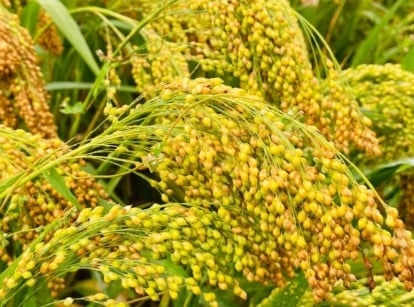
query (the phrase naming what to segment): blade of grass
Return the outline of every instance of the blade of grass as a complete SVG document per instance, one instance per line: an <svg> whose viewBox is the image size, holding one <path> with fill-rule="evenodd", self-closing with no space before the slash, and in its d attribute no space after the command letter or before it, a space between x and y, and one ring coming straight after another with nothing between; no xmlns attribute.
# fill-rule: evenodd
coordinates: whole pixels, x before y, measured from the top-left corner
<svg viewBox="0 0 414 307"><path fill-rule="evenodd" d="M81 211L82 209L81 205L79 203L76 198L65 184L63 178L57 171L53 166L52 168L51 168L43 174L47 181L68 201L75 205L78 210Z"/></svg>
<svg viewBox="0 0 414 307"><path fill-rule="evenodd" d="M354 67L360 64L365 63L369 63L372 61L372 57L375 53L376 48L378 44L379 36L383 30L387 25L391 19L395 14L397 10L406 0L399 0L393 5L377 25L371 30L366 38L358 47L352 59L351 66Z"/></svg>
<svg viewBox="0 0 414 307"><path fill-rule="evenodd" d="M91 89L94 85L94 83L88 82L51 82L45 85L46 91L72 90L70 89ZM138 92L135 86L123 85L119 87L117 87L117 91L124 92L134 93L138 93Z"/></svg>
<svg viewBox="0 0 414 307"><path fill-rule="evenodd" d="M383 183L389 180L393 176L397 175L397 174L405 172L414 168L414 158L405 158L399 160L380 165L368 173L367 172L366 176L374 186L378 186Z"/></svg>
<svg viewBox="0 0 414 307"><path fill-rule="evenodd" d="M113 53L113 57L117 56L130 41L133 37L137 35L144 27L164 10L169 6L176 2L176 0L171 0L156 8L144 17L129 33L124 40L120 42L116 48ZM106 76L106 74L109 70L111 64L110 62L106 62L101 69L97 74L97 78L92 88L85 99L84 102L85 109L88 109L92 99L97 93L98 89L100 89L102 85L102 76ZM81 118L78 116L70 129L69 138L73 138L78 130L80 124ZM47 1L45 0L38 0L41 1Z"/></svg>
<svg viewBox="0 0 414 307"><path fill-rule="evenodd" d="M402 67L406 70L414 73L414 46L411 46L411 47L405 56L402 61Z"/></svg>
<svg viewBox="0 0 414 307"><path fill-rule="evenodd" d="M60 1L50 0L36 0L42 7L50 16L56 25L66 38L72 45L77 51L88 66L95 75L98 75L100 70L98 65L94 58L92 53L81 32L78 25L70 14L66 8Z"/></svg>
<svg viewBox="0 0 414 307"><path fill-rule="evenodd" d="M32 1L27 3L22 10L20 17L20 21L22 26L23 26L28 30L32 37L34 36L36 30L38 19L40 7L38 3Z"/></svg>

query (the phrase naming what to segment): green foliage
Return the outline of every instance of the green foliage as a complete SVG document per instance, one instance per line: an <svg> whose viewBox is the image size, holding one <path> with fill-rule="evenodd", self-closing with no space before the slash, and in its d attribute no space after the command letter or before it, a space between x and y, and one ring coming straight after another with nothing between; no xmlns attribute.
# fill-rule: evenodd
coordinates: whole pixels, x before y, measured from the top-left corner
<svg viewBox="0 0 414 307"><path fill-rule="evenodd" d="M341 0L337 1L325 0L319 0L317 5L305 5L314 1L291 1L293 5L310 23L314 25L328 43L342 67L354 67L360 64L373 64L400 63L405 59L409 59L413 42L411 38L413 14L412 16L413 3L407 0L397 1L366 0L362 1L356 0Z"/></svg>
<svg viewBox="0 0 414 307"><path fill-rule="evenodd" d="M296 277L289 281L288 285L282 289L277 288L266 298L257 306L260 307L268 307L272 306L277 307L287 307L298 306L301 301L302 297L307 289L308 288L308 284L304 274L298 274Z"/></svg>
<svg viewBox="0 0 414 307"><path fill-rule="evenodd" d="M66 200L74 205L79 210L83 209L82 208L76 198L68 188L65 184L64 179L56 170L55 168L50 168L43 174L47 181L51 184L53 188L63 196Z"/></svg>
<svg viewBox="0 0 414 307"><path fill-rule="evenodd" d="M74 49L78 52L81 57L86 63L96 76L98 74L100 70L98 65L95 60L89 47L84 38L78 25L75 21L62 3L58 1L50 0L38 0L38 2L41 6L49 15L60 31L65 37L72 45Z"/></svg>

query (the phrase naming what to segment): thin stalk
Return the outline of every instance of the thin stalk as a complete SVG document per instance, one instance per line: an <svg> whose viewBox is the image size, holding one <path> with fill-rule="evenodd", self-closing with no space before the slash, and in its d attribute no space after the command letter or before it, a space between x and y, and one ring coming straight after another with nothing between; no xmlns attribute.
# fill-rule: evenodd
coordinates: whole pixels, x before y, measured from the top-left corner
<svg viewBox="0 0 414 307"><path fill-rule="evenodd" d="M113 57L116 57L135 35L140 31L152 20L167 7L171 5L178 0L172 0L163 5L162 5L152 11L152 12L145 16L145 18L137 24L135 26L125 38L123 41L121 41L113 53ZM102 67L98 76L96 79L92 89L89 91L87 96L83 102L83 109L87 109L91 102L94 97L99 91L103 78L109 70L111 63L107 61ZM69 138L73 138L78 130L82 118L79 116L77 116L70 130Z"/></svg>
<svg viewBox="0 0 414 307"><path fill-rule="evenodd" d="M98 121L99 117L102 113L103 109L105 108L106 102L107 101L103 100L99 104L98 108L96 112L94 112L94 114L88 125L88 126L84 134L85 138L86 137L91 134L91 133L95 127L95 126Z"/></svg>
<svg viewBox="0 0 414 307"><path fill-rule="evenodd" d="M133 26L137 24L136 20L135 20L124 15L120 14L116 12L115 11L100 7L92 6L87 6L83 7L77 8L70 10L70 13L75 14L79 13L90 12L95 14L98 15L98 13L109 16L113 17L119 20L129 24Z"/></svg>
<svg viewBox="0 0 414 307"><path fill-rule="evenodd" d="M170 295L168 293L164 293L162 296L159 307L168 307L170 304Z"/></svg>
<svg viewBox="0 0 414 307"><path fill-rule="evenodd" d="M44 227L42 232L40 232L39 236L31 243L27 251L29 252L31 249L33 252L35 246L39 243L44 242L45 238L50 232L53 229L58 225L62 223L62 221L65 221L65 217L61 219L56 219L51 223L47 225ZM0 284L3 284L4 279L13 275L20 261L19 260L23 257L24 253L22 253L18 258L13 261L11 265L10 265L4 270L0 273ZM14 288L13 290L8 293L9 294L19 289ZM68 216L70 213L70 211L68 211Z"/></svg>
<svg viewBox="0 0 414 307"><path fill-rule="evenodd" d="M333 32L340 16L344 7L346 1L344 0L342 0L339 4L339 5L335 11L334 15L331 20L328 29L328 31L325 38L326 43L329 44L332 37ZM325 54L326 50L324 49L323 53Z"/></svg>

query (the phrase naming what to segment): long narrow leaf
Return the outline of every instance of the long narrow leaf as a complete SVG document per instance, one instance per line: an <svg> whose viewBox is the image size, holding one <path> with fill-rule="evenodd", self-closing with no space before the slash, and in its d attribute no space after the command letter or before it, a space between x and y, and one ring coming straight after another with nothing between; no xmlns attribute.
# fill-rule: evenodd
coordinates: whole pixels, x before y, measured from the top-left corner
<svg viewBox="0 0 414 307"><path fill-rule="evenodd" d="M78 25L70 14L66 8L60 1L54 0L36 0L50 16L56 25L73 47L80 55L95 75L98 75L100 69L97 63L94 58L92 53L81 32Z"/></svg>
<svg viewBox="0 0 414 307"><path fill-rule="evenodd" d="M393 176L399 173L405 172L405 171L414 169L414 158L406 158L398 160L392 162L377 166L371 171L366 174L366 176L374 186L378 186L383 183L389 180Z"/></svg>
<svg viewBox="0 0 414 307"><path fill-rule="evenodd" d="M28 30L32 37L33 36L34 36L36 29L37 26L40 7L38 3L34 2L28 2L24 7L21 12L20 17L21 24Z"/></svg>
<svg viewBox="0 0 414 307"><path fill-rule="evenodd" d="M390 20L395 14L395 13L398 8L405 0L399 0L391 7L387 13L381 20L370 32L366 38L358 47L352 60L352 67L356 66L363 63L369 63L372 56L375 52L375 48L377 47L378 43L379 36Z"/></svg>
<svg viewBox="0 0 414 307"><path fill-rule="evenodd" d="M66 81L68 82L63 82L57 81L59 82L51 82L45 85L45 87L47 91L71 90L78 89L90 89L93 87L94 83L88 82L74 82ZM138 89L134 86L128 85L123 85L118 87L117 86L117 91L121 92L138 93Z"/></svg>
<svg viewBox="0 0 414 307"><path fill-rule="evenodd" d="M68 201L75 205L78 210L82 210L82 208L76 198L65 184L64 181L63 177L59 174L55 168L50 168L48 171L43 174L47 181Z"/></svg>
<svg viewBox="0 0 414 307"><path fill-rule="evenodd" d="M402 65L405 70L409 71L414 73L414 46L411 46L411 47L405 56L402 61Z"/></svg>

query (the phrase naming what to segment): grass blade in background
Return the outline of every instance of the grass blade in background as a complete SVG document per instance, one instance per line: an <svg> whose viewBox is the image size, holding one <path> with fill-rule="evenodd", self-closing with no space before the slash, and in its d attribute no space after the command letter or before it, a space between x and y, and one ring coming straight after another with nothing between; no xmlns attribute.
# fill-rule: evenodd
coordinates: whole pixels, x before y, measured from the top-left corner
<svg viewBox="0 0 414 307"><path fill-rule="evenodd" d="M383 183L389 181L390 178L398 174L414 168L414 158L405 158L399 160L388 163L382 165L376 166L376 168L366 174L367 177L374 186L378 186Z"/></svg>
<svg viewBox="0 0 414 307"><path fill-rule="evenodd" d="M59 1L53 0L36 0L50 16L56 25L66 38L72 45L77 51L85 62L95 75L98 75L100 69L97 63L94 58L92 53L81 32L78 25L67 10L65 6Z"/></svg>
<svg viewBox="0 0 414 307"><path fill-rule="evenodd" d="M36 29L38 21L38 17L40 8L39 4L35 2L28 2L27 4L22 10L20 17L21 24L28 30L32 37L34 36Z"/></svg>
<svg viewBox="0 0 414 307"><path fill-rule="evenodd" d="M405 56L402 61L402 65L405 70L409 71L414 73L414 46L412 46Z"/></svg>
<svg viewBox="0 0 414 307"><path fill-rule="evenodd" d="M45 85L46 90L51 91L69 90L82 89L92 89L94 85L94 83L90 82L79 82L64 81L60 82L51 82ZM117 88L117 90L121 92L138 93L138 91L135 86L131 85L122 85Z"/></svg>
<svg viewBox="0 0 414 307"><path fill-rule="evenodd" d="M57 171L55 168L50 168L48 171L43 174L46 179L65 199L73 204L78 210L82 210L82 208L76 198L65 184L64 179Z"/></svg>
<svg viewBox="0 0 414 307"><path fill-rule="evenodd" d="M395 14L398 8L403 4L405 0L399 0L390 8L386 14L381 20L369 33L365 40L360 44L356 50L352 60L351 66L354 67L363 63L369 63L373 62L373 55L375 58L376 49L378 45L379 36L384 29L388 24L391 19Z"/></svg>

